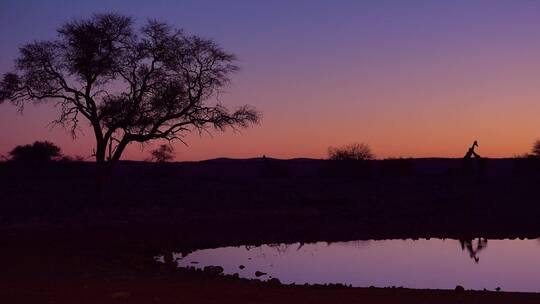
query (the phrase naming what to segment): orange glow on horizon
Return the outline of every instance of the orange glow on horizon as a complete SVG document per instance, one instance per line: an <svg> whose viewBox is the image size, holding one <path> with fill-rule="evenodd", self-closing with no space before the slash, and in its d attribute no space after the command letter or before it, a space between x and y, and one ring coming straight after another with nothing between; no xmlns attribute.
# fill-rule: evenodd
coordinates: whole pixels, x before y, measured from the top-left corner
<svg viewBox="0 0 540 304"><path fill-rule="evenodd" d="M241 71L233 77L233 83L219 99L226 107L250 103L263 113L263 123L239 134L228 131L223 134L213 132L213 136L192 134L186 138L189 147L175 142L176 160L200 160L221 157L241 158L266 156L286 159L299 157L326 158L327 147L362 141L370 145L377 158L400 157L462 157L475 139L479 142L478 154L487 157L510 157L529 152L534 141L540 137L540 6L534 3L432 3L388 6L377 2L334 5L310 3L309 7L298 4L287 10L280 6L242 5L249 14L242 15L240 10L225 10L228 14L214 16L215 20L203 22L192 11L158 7L125 12L143 20L147 17L161 18L187 30L211 38L238 56ZM66 154L90 156L94 143L93 134L85 129L74 142L67 132L59 128L48 130L47 125L58 114L52 105L27 106L23 116L17 115L14 107L4 102L0 107L0 128L7 131L0 133L0 155L6 155L14 146L40 140L49 140L59 145ZM58 15L57 11L47 12L33 19L21 13L21 20L7 16L6 22L21 30L18 36L8 31L0 32L0 73L10 70L20 44L36 39L49 39L58 25L74 16L86 16L92 4L89 8L72 8L71 15ZM143 150L134 143L125 153L123 159L144 160L153 144ZM232 21L229 14L243 16Z"/></svg>

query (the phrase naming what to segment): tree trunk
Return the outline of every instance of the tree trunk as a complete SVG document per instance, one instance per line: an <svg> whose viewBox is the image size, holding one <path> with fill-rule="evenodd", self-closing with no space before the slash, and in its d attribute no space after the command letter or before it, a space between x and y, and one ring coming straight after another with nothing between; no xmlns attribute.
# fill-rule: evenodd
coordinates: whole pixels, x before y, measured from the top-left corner
<svg viewBox="0 0 540 304"><path fill-rule="evenodd" d="M97 194L101 197L102 192L104 191L108 182L109 171L107 162L105 158L106 147L106 143L104 141L95 129L96 135L96 148L95 152L96 164L96 186L95 184Z"/></svg>
<svg viewBox="0 0 540 304"><path fill-rule="evenodd" d="M122 139L118 145L113 155L108 159L106 157L107 144L106 140L100 137L101 131L100 129L98 135L96 130L96 191L98 195L99 201L103 201L111 179L111 175L114 168L120 159L121 155L127 146L129 142L126 138Z"/></svg>
<svg viewBox="0 0 540 304"><path fill-rule="evenodd" d="M125 149L129 143L129 142L130 141L125 138L123 138L120 142L116 148L115 152L112 157L110 161L111 163L115 164L119 161L122 154Z"/></svg>
<svg viewBox="0 0 540 304"><path fill-rule="evenodd" d="M102 138L97 134L96 135L96 149L95 153L96 161L97 163L101 163L105 162L106 147L106 143L104 139Z"/></svg>

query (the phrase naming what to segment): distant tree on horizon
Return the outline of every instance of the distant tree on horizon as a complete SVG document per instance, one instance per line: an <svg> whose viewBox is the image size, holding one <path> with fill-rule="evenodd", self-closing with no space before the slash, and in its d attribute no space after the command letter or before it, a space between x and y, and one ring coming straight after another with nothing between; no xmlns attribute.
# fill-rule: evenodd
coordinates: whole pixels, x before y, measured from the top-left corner
<svg viewBox="0 0 540 304"><path fill-rule="evenodd" d="M174 159L174 150L172 146L170 145L165 144L161 144L159 147L151 151L151 160L154 161L158 163L164 163L170 161Z"/></svg>
<svg viewBox="0 0 540 304"><path fill-rule="evenodd" d="M339 147L328 147L328 156L330 160L367 160L374 159L375 157L371 150L370 146L364 143L354 143L346 145Z"/></svg>
<svg viewBox="0 0 540 304"><path fill-rule="evenodd" d="M87 120L93 132L96 140L94 155L99 168L107 168L106 173L119 159L129 143L143 143L155 140L180 140L191 131L208 132L211 128L222 132L227 128L245 128L260 121L261 114L250 106L244 105L231 112L218 102L209 103L230 81L231 74L238 70L235 56L225 51L213 41L185 33L159 21L150 20L138 31L134 30L132 18L117 14L97 14L89 18L70 21L59 27L56 40L35 41L24 45L20 48L20 57L15 61L16 71L5 74L0 82L0 103L8 99L22 111L27 102L41 103L54 102L60 110L60 115L54 123L69 128L74 138L82 120Z"/></svg>
<svg viewBox="0 0 540 304"><path fill-rule="evenodd" d="M536 140L534 144L533 143L532 151L532 155L535 157L540 157L540 140Z"/></svg>
<svg viewBox="0 0 540 304"><path fill-rule="evenodd" d="M30 163L44 163L59 159L62 157L61 150L59 147L52 143L47 141L37 141L32 144L22 145L17 146L9 152L10 160L21 162Z"/></svg>

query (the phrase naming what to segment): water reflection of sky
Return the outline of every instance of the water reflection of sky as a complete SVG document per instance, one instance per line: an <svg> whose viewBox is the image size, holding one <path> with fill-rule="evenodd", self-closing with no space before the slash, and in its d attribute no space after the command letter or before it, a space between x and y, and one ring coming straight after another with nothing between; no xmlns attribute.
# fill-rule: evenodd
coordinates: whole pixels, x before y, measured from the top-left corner
<svg viewBox="0 0 540 304"><path fill-rule="evenodd" d="M257 270L268 273L267 277L275 277L284 283L342 283L357 286L400 286L412 288L433 288L450 289L459 284L468 289L487 289L492 290L499 286L506 291L531 291L540 292L540 244L538 240L489 240L486 244L480 243L478 239L461 241L456 240L423 239L412 240L357 241L333 243L322 242L306 244L299 243L274 245L231 247L200 250L178 259L178 265L202 267L209 265L218 265L224 267L226 274L239 273L241 277L254 278ZM484 246L481 250L474 252L479 261L477 263L467 247L474 249ZM244 265L245 269L239 269L239 265Z"/></svg>

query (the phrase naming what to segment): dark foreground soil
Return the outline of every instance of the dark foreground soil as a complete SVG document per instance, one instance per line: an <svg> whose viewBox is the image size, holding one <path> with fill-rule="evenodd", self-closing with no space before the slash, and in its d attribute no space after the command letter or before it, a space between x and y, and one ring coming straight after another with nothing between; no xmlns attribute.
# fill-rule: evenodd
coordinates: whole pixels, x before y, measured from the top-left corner
<svg viewBox="0 0 540 304"><path fill-rule="evenodd" d="M169 275L158 277L138 277L107 279L88 279L72 278L68 279L10 281L0 293L4 303L538 303L540 297L536 294L470 291L461 292L434 290L418 290L393 288L353 288L306 286L275 286L265 283L226 279L198 278L193 275Z"/></svg>
<svg viewBox="0 0 540 304"><path fill-rule="evenodd" d="M314 160L275 161L271 160L217 160L198 163L187 163L159 166L137 163L125 163L119 167L106 188L97 191L91 164L70 163L29 168L14 164L0 164L0 301L6 303L274 303L337 303L341 302L420 303L540 303L540 294L494 292L452 291L306 286L288 286L249 281L191 271L177 270L153 262L152 256L173 251L184 251L228 245L366 239L433 237L536 238L540 236L538 186L540 179L534 169L537 164L506 160L490 160L481 168L464 168L458 160L402 160L392 163L372 163L345 167Z"/></svg>

